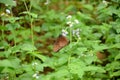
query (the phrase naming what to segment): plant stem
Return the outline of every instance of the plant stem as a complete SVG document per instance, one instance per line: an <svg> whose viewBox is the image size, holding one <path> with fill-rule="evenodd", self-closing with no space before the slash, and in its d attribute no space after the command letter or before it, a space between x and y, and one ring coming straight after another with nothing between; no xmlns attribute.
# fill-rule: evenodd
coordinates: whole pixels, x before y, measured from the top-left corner
<svg viewBox="0 0 120 80"><path fill-rule="evenodd" d="M72 41L72 27L70 27L70 44Z"/></svg>
<svg viewBox="0 0 120 80"><path fill-rule="evenodd" d="M4 36L4 30L2 30L2 38L4 42L4 38L5 34ZM4 26L4 21L3 19L2 26L3 28Z"/></svg>

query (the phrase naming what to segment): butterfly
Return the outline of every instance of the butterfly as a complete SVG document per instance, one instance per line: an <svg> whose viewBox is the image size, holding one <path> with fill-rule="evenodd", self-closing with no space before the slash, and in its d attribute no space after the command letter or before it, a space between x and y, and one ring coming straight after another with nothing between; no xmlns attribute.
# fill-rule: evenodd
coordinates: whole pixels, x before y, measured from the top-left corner
<svg viewBox="0 0 120 80"><path fill-rule="evenodd" d="M69 41L65 36L61 35L56 39L56 40L53 46L53 51L56 52L57 52L64 47L69 43Z"/></svg>

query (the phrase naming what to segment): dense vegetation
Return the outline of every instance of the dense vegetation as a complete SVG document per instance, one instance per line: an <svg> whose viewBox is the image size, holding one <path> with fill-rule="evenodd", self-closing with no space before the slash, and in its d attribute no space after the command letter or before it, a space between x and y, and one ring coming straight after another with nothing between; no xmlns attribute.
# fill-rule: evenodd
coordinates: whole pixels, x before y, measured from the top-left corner
<svg viewBox="0 0 120 80"><path fill-rule="evenodd" d="M0 0L0 58L0 80L120 80L120 0L62 0ZM66 35L65 39L69 40L69 44L64 47L55 53L53 50L53 45L57 37L63 33L67 34Z"/></svg>

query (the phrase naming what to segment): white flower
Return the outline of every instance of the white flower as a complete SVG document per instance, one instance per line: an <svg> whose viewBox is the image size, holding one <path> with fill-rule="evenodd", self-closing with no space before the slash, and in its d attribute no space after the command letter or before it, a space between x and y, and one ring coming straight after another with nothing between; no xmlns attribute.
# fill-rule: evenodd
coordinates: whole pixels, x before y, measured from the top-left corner
<svg viewBox="0 0 120 80"><path fill-rule="evenodd" d="M8 4L5 4L5 6L8 6Z"/></svg>
<svg viewBox="0 0 120 80"><path fill-rule="evenodd" d="M1 16L4 16L5 14L6 13L2 13Z"/></svg>
<svg viewBox="0 0 120 80"><path fill-rule="evenodd" d="M107 7L108 3L108 2L104 0L102 1L104 5L105 4Z"/></svg>
<svg viewBox="0 0 120 80"><path fill-rule="evenodd" d="M69 20L66 24L70 25L72 22L70 21Z"/></svg>
<svg viewBox="0 0 120 80"><path fill-rule="evenodd" d="M73 21L77 24L79 24L79 21L76 19Z"/></svg>
<svg viewBox="0 0 120 80"><path fill-rule="evenodd" d="M9 79L9 76L7 76L6 79Z"/></svg>
<svg viewBox="0 0 120 80"><path fill-rule="evenodd" d="M68 26L71 27L72 27L74 23L70 21L69 20L66 24L70 25Z"/></svg>
<svg viewBox="0 0 120 80"><path fill-rule="evenodd" d="M47 5L51 2L49 0L45 0L47 1L43 4Z"/></svg>
<svg viewBox="0 0 120 80"><path fill-rule="evenodd" d="M11 13L9 9L6 9L6 13L10 14Z"/></svg>
<svg viewBox="0 0 120 80"><path fill-rule="evenodd" d="M78 37L79 39L80 35L80 29L79 28L77 29L72 31L73 35Z"/></svg>
<svg viewBox="0 0 120 80"><path fill-rule="evenodd" d="M63 29L62 31L62 35L65 36L69 33L67 31Z"/></svg>
<svg viewBox="0 0 120 80"><path fill-rule="evenodd" d="M70 25L69 23L69 27L72 27L74 23L72 21Z"/></svg>
<svg viewBox="0 0 120 80"><path fill-rule="evenodd" d="M16 4L16 1L15 0L12 2Z"/></svg>
<svg viewBox="0 0 120 80"><path fill-rule="evenodd" d="M37 78L39 78L38 73L34 73L36 74L33 74L33 78L39 79Z"/></svg>
<svg viewBox="0 0 120 80"><path fill-rule="evenodd" d="M65 18L70 19L73 17L70 15L69 15Z"/></svg>
<svg viewBox="0 0 120 80"><path fill-rule="evenodd" d="M38 63L37 62L33 62L32 65L33 66L38 65Z"/></svg>

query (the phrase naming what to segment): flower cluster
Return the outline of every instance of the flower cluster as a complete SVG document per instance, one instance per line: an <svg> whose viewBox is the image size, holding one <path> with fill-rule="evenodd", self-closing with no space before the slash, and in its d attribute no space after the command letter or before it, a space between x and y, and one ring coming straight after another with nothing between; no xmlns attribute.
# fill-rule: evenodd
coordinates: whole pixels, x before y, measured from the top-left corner
<svg viewBox="0 0 120 80"><path fill-rule="evenodd" d="M38 64L37 62L33 62L32 65L33 66L39 65Z"/></svg>
<svg viewBox="0 0 120 80"><path fill-rule="evenodd" d="M67 23L66 23L70 28L74 26L75 25L76 25L80 23L77 19L73 19L71 15L69 15L65 18L67 19ZM80 29L78 27L77 29L73 30L75 29L72 30L73 36L78 36L76 37L80 38Z"/></svg>
<svg viewBox="0 0 120 80"><path fill-rule="evenodd" d="M65 36L68 34L67 30L62 29L64 30L62 30L62 35Z"/></svg>
<svg viewBox="0 0 120 80"><path fill-rule="evenodd" d="M74 36L78 36L76 37L80 38L80 29L78 29L80 28L76 29L72 31L73 35Z"/></svg>
<svg viewBox="0 0 120 80"><path fill-rule="evenodd" d="M11 11L8 9L6 9L5 12L1 13L0 15L3 16L7 16L5 17L9 16L10 13L11 15Z"/></svg>
<svg viewBox="0 0 120 80"><path fill-rule="evenodd" d="M107 6L108 4L108 2L104 0L101 2Z"/></svg>
<svg viewBox="0 0 120 80"><path fill-rule="evenodd" d="M35 74L34 73L32 77L38 79L39 77L39 75L37 71Z"/></svg>
<svg viewBox="0 0 120 80"><path fill-rule="evenodd" d="M70 26L68 27L73 27L74 24L79 24L79 21L76 19L72 20L72 16L70 15L69 14L66 18L67 20L66 24Z"/></svg>
<svg viewBox="0 0 120 80"><path fill-rule="evenodd" d="M33 75L32 77L38 79L39 77L39 72L37 70ZM34 67L38 65L38 63L37 62L33 62L32 65Z"/></svg>
<svg viewBox="0 0 120 80"><path fill-rule="evenodd" d="M80 31L82 30L78 29L80 28L74 29L73 25L74 26L80 23L77 19L75 19L70 15L69 14L66 18L67 20L66 24L70 27L66 27L68 28L66 29L63 29L62 31L62 35L65 36L69 33L68 32L67 30L68 29L70 29L70 34L71 32L73 36L78 36L76 37L80 39ZM73 27L73 28L72 29L72 27Z"/></svg>
<svg viewBox="0 0 120 80"><path fill-rule="evenodd" d="M48 5L50 2L50 0L45 0L47 1L43 4Z"/></svg>
<svg viewBox="0 0 120 80"><path fill-rule="evenodd" d="M9 14L12 12L8 9L6 9L6 13Z"/></svg>

